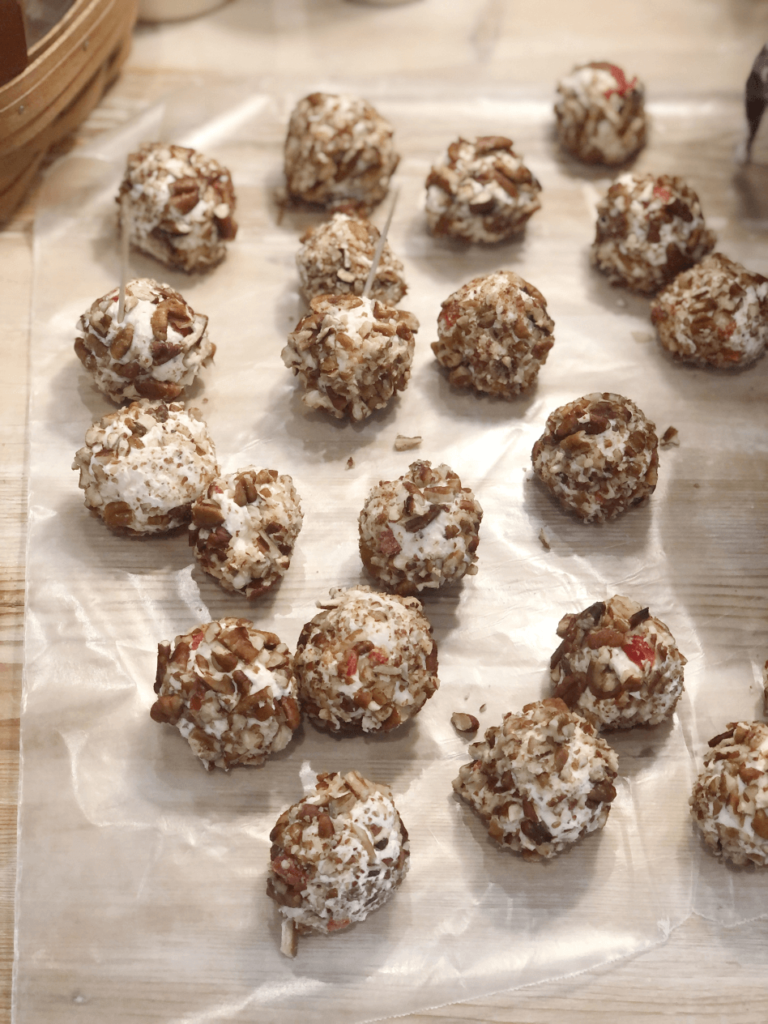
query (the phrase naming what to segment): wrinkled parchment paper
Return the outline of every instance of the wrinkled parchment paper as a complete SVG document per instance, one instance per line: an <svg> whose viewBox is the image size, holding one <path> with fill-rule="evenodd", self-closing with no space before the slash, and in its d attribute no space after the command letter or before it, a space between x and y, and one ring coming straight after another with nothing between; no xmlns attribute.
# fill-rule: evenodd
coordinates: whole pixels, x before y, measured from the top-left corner
<svg viewBox="0 0 768 1024"><path fill-rule="evenodd" d="M301 91L273 96L241 82L205 92L190 88L54 168L36 228L32 363L28 600L15 1006L17 1024L181 1021L354 1022L395 1015L574 972L648 949L696 909L727 923L768 912L762 877L721 866L701 850L686 809L694 768L707 739L735 717L757 715L766 603L766 512L754 502L754 480L766 471L766 362L735 376L674 366L652 338L647 300L611 288L588 268L594 202L609 181L604 171L579 168L559 155L551 137L550 99L542 95L444 97L367 93L396 127L401 192L389 239L405 263L410 290L402 304L421 319L411 384L402 396L362 425L339 424L305 410L279 352L302 310L294 263L299 234L320 215L290 210L280 221L272 192L281 182L281 145L288 113ZM225 263L206 277L180 276L133 252L131 273L168 281L209 318L218 356L195 391L226 472L250 463L293 475L306 519L288 575L275 591L249 606L197 570L184 537L140 541L114 537L84 509L71 461L92 419L114 408L91 385L72 348L77 316L119 281L114 195L126 155L140 141L159 137L197 146L230 167L238 190L240 232ZM206 774L177 731L149 720L157 644L215 616L247 614L291 645L330 587L364 581L357 551L356 518L371 484L401 474L414 457L448 462L475 491L484 508L479 575L424 599L440 647L440 690L411 725L388 736L334 739L305 724L288 749L258 768ZM454 710L471 712L485 727L549 692L548 665L560 616L615 593L629 594L667 622L687 657L686 692L671 723L610 738L620 755L619 794L605 829L549 864L531 864L500 850L450 788L467 748L448 720ZM390 784L411 835L412 871L394 898L364 923L334 937L305 937L294 962L279 955L279 916L265 894L270 828L317 771L354 769ZM552 408L595 389L628 394L663 431L677 426L681 446L662 451L659 488L649 504L604 527L586 526L562 512L530 476L530 450ZM455 391L430 355L440 301L470 277L502 267L515 269L543 291L556 324L556 343L532 393L509 403ZM518 242L480 249L429 237L420 207L428 165L457 134L509 134L543 184L543 206ZM718 124L735 121L735 100L656 103L652 141L638 167L685 173L698 190L724 250L759 271L768 267L733 185L726 146L702 161ZM417 452L395 452L396 434L424 436Z"/></svg>

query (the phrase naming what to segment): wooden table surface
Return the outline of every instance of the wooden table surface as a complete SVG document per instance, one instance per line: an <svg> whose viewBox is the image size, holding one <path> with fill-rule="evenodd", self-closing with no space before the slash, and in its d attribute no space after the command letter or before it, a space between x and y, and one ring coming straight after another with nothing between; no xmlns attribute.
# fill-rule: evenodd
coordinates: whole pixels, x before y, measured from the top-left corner
<svg viewBox="0 0 768 1024"><path fill-rule="evenodd" d="M214 81L223 76L253 75L287 86L290 68L301 67L303 79L315 77L318 85L372 77L403 83L501 86L549 85L577 60L609 59L640 73L654 94L692 96L716 92L737 94L761 45L768 39L767 0L590 0L577 4L554 0L525 4L515 0L419 0L393 7L350 3L345 0L234 0L210 16L183 23L139 27L127 70L71 143L76 146L101 131L120 124L192 72ZM409 1016L409 1022L503 1021L512 1024L565 1021L574 1024L663 1020L763 1024L768 1018L768 920L726 930L694 916L673 932L666 943L639 957L581 975ZM32 234L36 192L0 234L0 287L4 328L0 404L0 644L0 1021L11 1020L19 732L22 679L25 566L26 491L28 367L32 273Z"/></svg>

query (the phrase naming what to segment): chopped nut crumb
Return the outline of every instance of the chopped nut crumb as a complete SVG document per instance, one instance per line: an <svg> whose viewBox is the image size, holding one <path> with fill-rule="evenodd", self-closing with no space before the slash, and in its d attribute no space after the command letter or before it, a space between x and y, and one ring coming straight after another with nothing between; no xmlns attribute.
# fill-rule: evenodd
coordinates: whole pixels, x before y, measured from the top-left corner
<svg viewBox="0 0 768 1024"><path fill-rule="evenodd" d="M660 446L662 447L679 446L680 443L678 429L670 425L664 433L660 441Z"/></svg>
<svg viewBox="0 0 768 1024"><path fill-rule="evenodd" d="M486 711L487 705L484 703L480 706L479 711L480 713L484 713Z"/></svg>
<svg viewBox="0 0 768 1024"><path fill-rule="evenodd" d="M451 716L451 722L455 729L460 732L476 732L479 727L479 722L476 717L462 712L454 712Z"/></svg>
<svg viewBox="0 0 768 1024"><path fill-rule="evenodd" d="M350 469L354 468L355 464L353 457L350 456L347 460L346 465L346 469Z"/></svg>
<svg viewBox="0 0 768 1024"><path fill-rule="evenodd" d="M293 920L285 920L282 922L281 935L281 943L280 950L286 957L293 958L297 955L298 937Z"/></svg>
<svg viewBox="0 0 768 1024"><path fill-rule="evenodd" d="M403 451L413 449L420 447L422 440L422 436L416 436L410 437L398 434L395 440L394 447L396 451Z"/></svg>
<svg viewBox="0 0 768 1024"><path fill-rule="evenodd" d="M539 532L539 539L541 544L543 548L547 551L551 550L551 546L543 528Z"/></svg>

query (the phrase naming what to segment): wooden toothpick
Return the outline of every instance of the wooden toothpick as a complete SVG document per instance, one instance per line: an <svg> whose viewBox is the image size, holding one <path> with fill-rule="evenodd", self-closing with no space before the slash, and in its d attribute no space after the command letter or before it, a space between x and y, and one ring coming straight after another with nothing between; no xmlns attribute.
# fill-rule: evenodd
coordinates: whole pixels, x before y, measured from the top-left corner
<svg viewBox="0 0 768 1024"><path fill-rule="evenodd" d="M126 288L129 270L129 253L130 219L129 205L126 196L121 197L121 270L118 311L117 319L118 323L122 323L124 318Z"/></svg>
<svg viewBox="0 0 768 1024"><path fill-rule="evenodd" d="M392 199L388 215L382 230L372 258L372 265L364 286L362 294L363 298L368 298L374 282L376 274L392 219L394 211L399 195L399 187L393 191Z"/></svg>

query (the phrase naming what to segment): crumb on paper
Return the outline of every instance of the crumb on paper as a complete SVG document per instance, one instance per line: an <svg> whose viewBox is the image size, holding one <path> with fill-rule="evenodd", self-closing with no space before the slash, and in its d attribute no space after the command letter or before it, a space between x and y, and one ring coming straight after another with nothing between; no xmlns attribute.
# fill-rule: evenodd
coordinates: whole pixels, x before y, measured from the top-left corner
<svg viewBox="0 0 768 1024"><path fill-rule="evenodd" d="M354 468L355 464L354 460L352 456L351 456L347 459L346 464L346 469L350 470L350 469Z"/></svg>
<svg viewBox="0 0 768 1024"><path fill-rule="evenodd" d="M467 733L472 732L476 732L479 727L478 719L473 716L463 712L454 712L451 716L451 723L457 731Z"/></svg>
<svg viewBox="0 0 768 1024"><path fill-rule="evenodd" d="M479 709L479 713L484 713L486 710L487 706L484 702L480 707Z"/></svg>
<svg viewBox="0 0 768 1024"><path fill-rule="evenodd" d="M661 437L660 444L661 447L679 446L680 442L678 429L673 426L669 426Z"/></svg>
<svg viewBox="0 0 768 1024"><path fill-rule="evenodd" d="M616 306L621 308L625 308L627 304L625 299L624 299L620 297L615 300L615 304Z"/></svg>
<svg viewBox="0 0 768 1024"><path fill-rule="evenodd" d="M546 534L543 528L539 531L539 539L542 546L546 551L551 551L551 546Z"/></svg>
<svg viewBox="0 0 768 1024"><path fill-rule="evenodd" d="M631 331L631 336L636 343L645 344L653 341L654 337L652 333L645 331Z"/></svg>
<svg viewBox="0 0 768 1024"><path fill-rule="evenodd" d="M398 434L395 440L394 445L395 450L400 451L410 450L420 447L422 440L422 436L416 436L410 437Z"/></svg>

